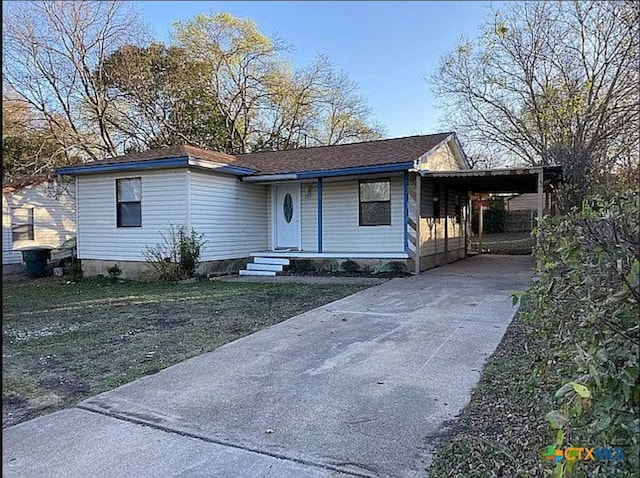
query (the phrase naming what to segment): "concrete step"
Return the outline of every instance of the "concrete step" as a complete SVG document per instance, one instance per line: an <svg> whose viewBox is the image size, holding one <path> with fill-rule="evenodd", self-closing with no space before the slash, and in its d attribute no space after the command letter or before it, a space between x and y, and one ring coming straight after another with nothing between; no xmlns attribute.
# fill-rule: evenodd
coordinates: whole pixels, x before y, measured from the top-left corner
<svg viewBox="0 0 640 478"><path fill-rule="evenodd" d="M270 257L254 257L254 263L265 264L277 264L285 266L285 265L289 265L290 263L289 259L284 258Z"/></svg>
<svg viewBox="0 0 640 478"><path fill-rule="evenodd" d="M240 270L238 275L245 276L276 276L276 272L272 271L254 270Z"/></svg>
<svg viewBox="0 0 640 478"><path fill-rule="evenodd" d="M279 264L256 263L248 263L246 269L249 270L272 271L277 272L282 272L283 266Z"/></svg>

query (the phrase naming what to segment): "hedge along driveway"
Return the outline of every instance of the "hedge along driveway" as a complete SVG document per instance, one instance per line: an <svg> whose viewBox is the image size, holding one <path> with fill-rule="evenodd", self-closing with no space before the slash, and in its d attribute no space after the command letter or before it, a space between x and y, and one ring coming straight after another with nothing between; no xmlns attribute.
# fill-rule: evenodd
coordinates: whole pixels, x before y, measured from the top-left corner
<svg viewBox="0 0 640 478"><path fill-rule="evenodd" d="M51 279L3 284L3 427L69 406L87 397L121 385L189 358L212 350L224 344L300 313L351 294L368 286L355 284L337 285L231 283L202 281L190 284L128 282L113 284L106 280L96 279L69 284Z"/></svg>

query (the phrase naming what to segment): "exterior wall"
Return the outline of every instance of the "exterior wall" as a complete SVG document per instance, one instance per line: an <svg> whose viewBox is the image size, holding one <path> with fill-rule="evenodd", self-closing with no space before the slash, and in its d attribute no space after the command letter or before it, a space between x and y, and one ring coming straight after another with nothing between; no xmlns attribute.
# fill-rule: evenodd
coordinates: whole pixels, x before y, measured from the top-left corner
<svg viewBox="0 0 640 478"><path fill-rule="evenodd" d="M433 198L434 192L434 185L432 181L422 179L421 195L420 242L421 270L462 258L465 254L465 236L464 221L466 210L466 201L464 192L440 186L440 217L434 218ZM455 216L456 202L462 207L461 222L457 222Z"/></svg>
<svg viewBox="0 0 640 478"><path fill-rule="evenodd" d="M532 210L537 211L537 193L523 193L511 198L506 201L506 209L512 211L528 210Z"/></svg>
<svg viewBox="0 0 640 478"><path fill-rule="evenodd" d="M13 251L11 224L11 213L6 196L3 192L2 201L2 210L3 208L2 217L2 261L3 265L10 264L20 264L22 260L21 253Z"/></svg>
<svg viewBox="0 0 640 478"><path fill-rule="evenodd" d="M138 171L78 176L78 258L89 259L123 261L144 261L143 251L147 245L154 245L161 241L160 234L168 228L169 224L187 224L187 175L185 169L169 169L157 171ZM138 177L142 178L141 195L142 227L116 227L116 179Z"/></svg>
<svg viewBox="0 0 640 478"><path fill-rule="evenodd" d="M318 252L318 190L317 181L312 182L303 182L301 185L301 233L302 251Z"/></svg>
<svg viewBox="0 0 640 478"><path fill-rule="evenodd" d="M57 184L47 182L23 187L8 193L3 193L3 223L2 238L3 248L2 255L4 264L10 264L21 263L22 259L21 253L12 250L17 247L32 245L45 245L58 247L65 241L76 235L75 186L73 182L62 181ZM11 229L13 208L34 208L34 240L24 240L13 243Z"/></svg>
<svg viewBox="0 0 640 478"><path fill-rule="evenodd" d="M404 252L404 238L405 223L404 216L404 195L403 180L401 175L387 175L391 180L391 225L385 226L359 226L359 184L357 179L338 181L323 180L323 252Z"/></svg>
<svg viewBox="0 0 640 478"><path fill-rule="evenodd" d="M203 234L206 241L201 260L208 261L249 257L250 252L264 250L268 247L270 232L268 221L269 201L267 192L268 186L243 183L236 176L195 171L188 171L190 200L189 207L189 226Z"/></svg>
<svg viewBox="0 0 640 478"><path fill-rule="evenodd" d="M82 261L83 272L86 277L91 277L99 275L108 275L108 269L117 263L122 272L121 278L134 280L145 279L145 274L149 269L146 262L139 261L106 260L86 259ZM241 258L239 259L234 259L214 261L204 261L199 264L197 271L199 273L213 276L232 273L236 273L241 269L245 268L249 258Z"/></svg>
<svg viewBox="0 0 640 478"><path fill-rule="evenodd" d="M467 169L463 159L454 141L452 139L434 151L426 154L420 161L418 165L418 169L424 169L432 171L443 171Z"/></svg>

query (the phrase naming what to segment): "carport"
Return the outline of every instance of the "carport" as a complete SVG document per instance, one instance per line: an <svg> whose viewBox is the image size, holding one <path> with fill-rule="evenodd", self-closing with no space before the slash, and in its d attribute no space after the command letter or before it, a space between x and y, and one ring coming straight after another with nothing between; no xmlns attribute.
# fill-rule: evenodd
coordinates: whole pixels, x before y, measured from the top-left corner
<svg viewBox="0 0 640 478"><path fill-rule="evenodd" d="M470 170L441 171L415 170L415 184L409 184L409 216L408 220L409 238L409 246L415 273L466 257L468 252L468 237L470 226L471 208L470 195L474 193L537 193L537 217L542 217L545 207L545 193L550 193L546 208L551 209L553 188L562 182L562 171L560 166L542 166L538 167L505 168ZM462 235L465 241L460 241Z"/></svg>

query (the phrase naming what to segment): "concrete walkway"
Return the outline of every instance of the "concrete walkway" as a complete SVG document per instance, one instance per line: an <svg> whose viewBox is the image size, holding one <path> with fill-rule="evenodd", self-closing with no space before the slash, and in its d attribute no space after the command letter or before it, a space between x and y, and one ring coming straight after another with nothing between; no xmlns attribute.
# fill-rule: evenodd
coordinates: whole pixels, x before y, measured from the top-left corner
<svg viewBox="0 0 640 478"><path fill-rule="evenodd" d="M530 257L478 256L405 279L395 279L311 311L140 380L82 402L77 408L55 413L3 430L3 470L6 476L35 477L257 477L349 477L353 476L424 477L431 457L431 437L466 404L485 360L494 351L513 315L510 291L527 287L532 263Z"/></svg>

